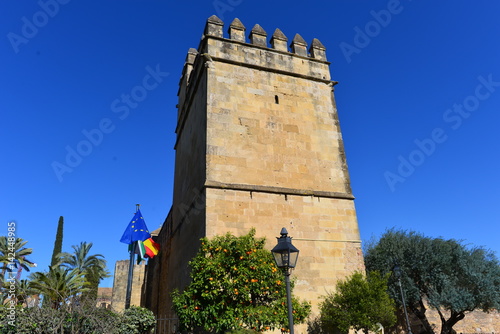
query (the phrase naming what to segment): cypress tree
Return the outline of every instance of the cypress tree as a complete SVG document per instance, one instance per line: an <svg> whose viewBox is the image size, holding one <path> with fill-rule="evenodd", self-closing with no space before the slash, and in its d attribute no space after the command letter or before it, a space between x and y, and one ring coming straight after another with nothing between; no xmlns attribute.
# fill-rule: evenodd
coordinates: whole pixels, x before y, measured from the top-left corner
<svg viewBox="0 0 500 334"><path fill-rule="evenodd" d="M57 255L62 252L63 234L63 228L64 220L63 216L60 216L57 229L55 243L54 241L54 246L51 263L51 267L55 265L56 265L58 260Z"/></svg>

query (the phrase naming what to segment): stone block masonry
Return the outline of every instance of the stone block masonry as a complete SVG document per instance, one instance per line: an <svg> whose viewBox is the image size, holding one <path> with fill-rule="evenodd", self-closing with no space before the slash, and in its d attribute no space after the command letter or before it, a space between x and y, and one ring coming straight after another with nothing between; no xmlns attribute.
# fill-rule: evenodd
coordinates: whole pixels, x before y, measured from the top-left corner
<svg viewBox="0 0 500 334"><path fill-rule="evenodd" d="M115 265L113 289L112 290L111 307L113 311L120 312L125 309L126 292L127 288L129 264L130 260L118 260ZM135 264L133 271L133 277L131 295L131 306L141 306L141 295L145 272L145 263L139 265Z"/></svg>
<svg viewBox="0 0 500 334"><path fill-rule="evenodd" d="M237 18L228 26L228 38L223 35L224 23L214 15L207 20L199 47L188 51L179 85L178 113L173 205L158 237L162 246L161 255L150 260L147 267L147 292L143 297L143 304L153 310L160 319L176 318L171 309L170 293L174 288L181 289L189 283L189 262L198 251L200 237L211 237L229 232L235 235L244 235L254 226L257 237L267 237L267 249L273 247L282 227L286 227L300 251L299 262L293 276L297 279L295 293L298 297L310 301L316 314L322 296L334 290L337 280L364 268L358 226L334 95L335 81L331 80L325 47L315 38L309 46L298 33L287 46L289 38L278 28L268 39L268 33L256 24L247 35L246 28ZM306 331L305 326L295 328L298 333Z"/></svg>

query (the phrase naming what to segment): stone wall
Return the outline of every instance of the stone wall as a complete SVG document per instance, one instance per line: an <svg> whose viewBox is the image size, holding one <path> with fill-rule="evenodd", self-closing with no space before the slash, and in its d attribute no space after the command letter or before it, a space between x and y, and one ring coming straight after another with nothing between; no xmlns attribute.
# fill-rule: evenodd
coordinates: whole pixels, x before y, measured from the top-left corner
<svg viewBox="0 0 500 334"><path fill-rule="evenodd" d="M98 290L97 294L96 307L105 308L111 308L111 307L113 288L103 287L99 287Z"/></svg>
<svg viewBox="0 0 500 334"><path fill-rule="evenodd" d="M453 328L458 334L463 333L463 334L470 333L500 333L500 313L497 311L486 313L479 311L475 311L466 314L465 318L457 323ZM428 309L426 313L430 323L434 326L436 333L440 333L441 327L441 321L438 312L431 309ZM415 334L419 334L419 325L413 327ZM449 315L446 311L446 317Z"/></svg>
<svg viewBox="0 0 500 334"><path fill-rule="evenodd" d="M357 270L363 270L363 263L359 240L359 235L353 202L341 199L296 195L287 195L268 193L218 189L207 189L207 199L206 203L207 219L210 223L207 227L207 236L210 237L230 232L235 235L247 234L252 227L256 228L256 237L267 237L266 247L271 250L276 244L276 240L282 227L286 227L293 239L293 243L300 251L298 263L292 277L297 279L295 293L299 297L312 303L313 309L316 313L320 297L327 291L333 291L337 280Z"/></svg>
<svg viewBox="0 0 500 334"><path fill-rule="evenodd" d="M331 80L324 46L315 38L309 46L299 34L295 35L288 48L288 38L277 28L270 37L269 46L266 32L257 24L250 30L248 42L244 25L237 18L230 24L228 38L224 37L222 21L214 16L208 19L199 47L188 51L179 85L179 95L173 206L158 236L162 248L159 256L149 261L143 304L154 311L159 318L168 319L175 317L171 309L170 293L175 289L182 289L189 281L188 263L197 252L200 237L210 237L228 232L238 236L248 233L251 228L255 228L257 237L267 237L267 249L273 247L282 227L286 227L295 244L300 250L299 263L292 276L297 279L295 294L311 302L316 314L321 296L334 290L337 280L364 268L357 221L333 91L336 82ZM296 333L306 332L303 325Z"/></svg>
<svg viewBox="0 0 500 334"><path fill-rule="evenodd" d="M115 266L113 290L111 305L112 310L119 312L123 311L125 307L125 302L127 286L129 265L130 260L121 260L116 262ZM141 306L141 291L144 280L145 268L145 263L138 265L134 265L132 289L131 294L131 301L130 305Z"/></svg>

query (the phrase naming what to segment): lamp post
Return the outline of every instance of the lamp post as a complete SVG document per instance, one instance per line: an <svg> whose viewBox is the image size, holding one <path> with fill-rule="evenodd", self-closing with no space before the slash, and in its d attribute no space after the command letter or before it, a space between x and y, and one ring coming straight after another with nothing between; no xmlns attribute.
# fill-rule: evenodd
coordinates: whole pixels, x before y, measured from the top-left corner
<svg viewBox="0 0 500 334"><path fill-rule="evenodd" d="M405 298L402 286L401 279L401 270L399 265L397 263L394 268L394 272L398 281L400 289L401 296L403 305L403 308L405 316L408 333L408 334L412 334L408 315L406 307Z"/></svg>
<svg viewBox="0 0 500 334"><path fill-rule="evenodd" d="M274 257L277 267L283 270L285 278L287 298L288 310L288 320L289 324L290 334L294 334L293 321L293 313L291 296L290 287L290 277L291 271L296 265L298 257L299 251L292 243L291 239L288 235L286 228L282 228L280 233L281 237L277 238L277 244L271 251Z"/></svg>

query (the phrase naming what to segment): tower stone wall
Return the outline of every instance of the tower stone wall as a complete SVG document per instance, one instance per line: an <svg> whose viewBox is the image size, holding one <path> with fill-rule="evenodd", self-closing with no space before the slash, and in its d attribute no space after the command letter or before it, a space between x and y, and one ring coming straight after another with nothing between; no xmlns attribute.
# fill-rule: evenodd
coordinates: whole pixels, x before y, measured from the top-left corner
<svg viewBox="0 0 500 334"><path fill-rule="evenodd" d="M213 15L208 20L198 49L189 49L179 85L179 95L173 206L158 237L162 245L161 256L150 260L147 274L148 288L151 293L145 293L144 305L154 310L159 318L169 319L175 317L171 309L170 292L176 288L181 289L190 282L188 262L197 253L200 239L230 232L237 236L248 233L253 226L256 230L256 237L267 237L267 248L272 249L282 227L286 227L300 251L299 262L293 275L297 280L294 293L300 298L311 301L314 313L318 312L319 297L334 290L337 280L363 268L359 231L333 91L336 82L332 81L324 46L315 38L309 47L298 33L291 41L277 28L268 41L267 32L257 24L252 28L247 42L245 26L236 18L228 28L228 38L224 37L222 21ZM305 327L297 330L305 333Z"/></svg>
<svg viewBox="0 0 500 334"><path fill-rule="evenodd" d="M125 308L126 293L128 280L129 260L120 260L116 262L115 267L111 303L112 310L119 312L123 311ZM141 306L142 285L143 287L145 272L145 264L141 264L139 265L134 265L130 305L137 306Z"/></svg>

